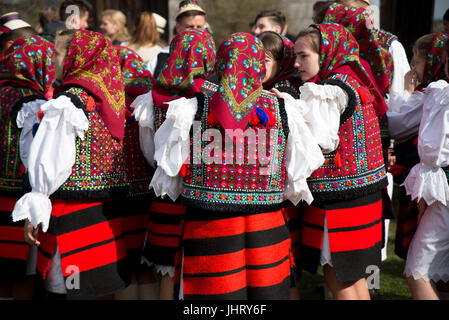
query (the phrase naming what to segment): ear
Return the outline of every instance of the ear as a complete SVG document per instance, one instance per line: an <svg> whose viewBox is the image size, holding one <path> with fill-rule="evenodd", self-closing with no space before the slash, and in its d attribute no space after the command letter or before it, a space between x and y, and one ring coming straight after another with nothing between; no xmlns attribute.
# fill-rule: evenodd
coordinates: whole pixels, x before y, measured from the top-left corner
<svg viewBox="0 0 449 320"><path fill-rule="evenodd" d="M275 26L274 27L274 32L279 33L277 34L282 34L282 30L283 31L281 27L282 26L277 26L279 25Z"/></svg>
<svg viewBox="0 0 449 320"><path fill-rule="evenodd" d="M9 40L6 44L6 46L5 51L6 51L11 47L14 42L13 40Z"/></svg>

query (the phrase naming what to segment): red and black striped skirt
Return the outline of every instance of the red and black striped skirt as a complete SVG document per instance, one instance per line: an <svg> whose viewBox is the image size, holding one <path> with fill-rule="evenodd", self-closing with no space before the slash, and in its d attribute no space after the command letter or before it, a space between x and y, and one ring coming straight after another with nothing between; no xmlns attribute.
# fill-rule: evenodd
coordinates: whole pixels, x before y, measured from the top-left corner
<svg viewBox="0 0 449 320"><path fill-rule="evenodd" d="M301 277L301 270L295 266L299 261L301 245L301 233L302 229L301 225L302 217L302 204L298 204L298 206L292 206L282 209L290 235L291 241L291 246L290 250L291 258L291 272L292 278L291 283L291 287L298 287L299 282Z"/></svg>
<svg viewBox="0 0 449 320"><path fill-rule="evenodd" d="M77 276L79 285L67 288L68 299L92 299L108 295L125 288L130 282L130 269L129 262L126 258L127 254L127 239L124 227L123 213L126 209L126 202L121 199L100 202L96 201L60 200L52 200L53 209L48 232L39 234L40 245L38 250L37 269L45 280L53 256L58 245L61 258L62 271L65 281L70 276L72 280Z"/></svg>
<svg viewBox="0 0 449 320"><path fill-rule="evenodd" d="M180 249L183 223L186 210L185 206L173 202L169 199L156 198L151 204L147 229L147 237L144 252L144 256L148 262L159 265L168 266L175 266L175 258Z"/></svg>
<svg viewBox="0 0 449 320"><path fill-rule="evenodd" d="M400 187L399 200L397 219L395 242L395 254L402 258L406 259L408 251L409 246L414 235L417 229L418 223L418 208L416 202L411 200L411 197L407 195L404 187Z"/></svg>
<svg viewBox="0 0 449 320"><path fill-rule="evenodd" d="M30 246L26 242L24 236L24 221L14 223L11 215L15 204L18 199L11 197L0 197L0 281L8 280L10 281L24 278L26 274L26 268L29 251Z"/></svg>
<svg viewBox="0 0 449 320"><path fill-rule="evenodd" d="M184 227L182 248L183 252L181 268L177 268L178 273L175 281L182 281L176 286L182 289L182 297L187 300L209 299L232 300L271 300L290 299L290 237L282 211L255 214L244 216L238 214L232 215L228 213L192 209L187 211Z"/></svg>
<svg viewBox="0 0 449 320"><path fill-rule="evenodd" d="M382 220L382 201L380 192L351 201L347 201L324 205L320 207L314 206L305 206L301 238L301 255L298 262L298 267L316 274L320 261L323 238L325 215L327 218L327 223L332 264L338 278L340 282L356 281L368 275L367 266L375 266L380 267L381 257L383 225Z"/></svg>

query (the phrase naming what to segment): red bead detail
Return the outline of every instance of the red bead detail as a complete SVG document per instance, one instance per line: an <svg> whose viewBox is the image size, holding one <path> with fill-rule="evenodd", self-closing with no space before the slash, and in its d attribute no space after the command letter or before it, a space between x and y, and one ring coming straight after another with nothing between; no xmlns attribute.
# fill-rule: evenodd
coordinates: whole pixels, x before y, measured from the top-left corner
<svg viewBox="0 0 449 320"><path fill-rule="evenodd" d="M338 152L334 158L334 161L335 165L337 168L341 168L342 166L342 162L341 157L339 153Z"/></svg>
<svg viewBox="0 0 449 320"><path fill-rule="evenodd" d="M219 123L216 117L213 112L210 112L207 118L207 122L209 125L214 126L218 125Z"/></svg>
<svg viewBox="0 0 449 320"><path fill-rule="evenodd" d="M180 171L180 173L184 178L187 174L187 164L183 164Z"/></svg>
<svg viewBox="0 0 449 320"><path fill-rule="evenodd" d="M95 100L90 96L88 97L87 106L87 111L89 111L89 112L94 110L95 102Z"/></svg>
<svg viewBox="0 0 449 320"><path fill-rule="evenodd" d="M253 126L258 126L256 125L260 124L260 120L258 116L256 115L258 114L254 114L250 119L250 125Z"/></svg>
<svg viewBox="0 0 449 320"><path fill-rule="evenodd" d="M42 120L44 116L44 113L42 109L39 109L38 113L37 111L37 115L40 121L41 120Z"/></svg>

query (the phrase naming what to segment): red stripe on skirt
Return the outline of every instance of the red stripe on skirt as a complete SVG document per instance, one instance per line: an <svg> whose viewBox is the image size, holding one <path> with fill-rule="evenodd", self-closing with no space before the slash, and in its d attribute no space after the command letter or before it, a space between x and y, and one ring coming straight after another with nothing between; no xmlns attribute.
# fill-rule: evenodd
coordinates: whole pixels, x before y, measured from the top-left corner
<svg viewBox="0 0 449 320"><path fill-rule="evenodd" d="M64 276L69 276L73 274L73 271L68 273L65 271L71 271L68 267L74 266L78 268L80 272L87 271L113 263L114 263L126 257L126 250L123 238L114 242L90 249L65 257L61 259L62 268Z"/></svg>
<svg viewBox="0 0 449 320"><path fill-rule="evenodd" d="M150 211L154 212L170 214L185 214L186 210L186 207L182 205L177 204L157 202L158 201L153 201L151 205L151 207Z"/></svg>
<svg viewBox="0 0 449 320"><path fill-rule="evenodd" d="M323 248L322 247L323 231L312 228L305 226L304 225L302 232L302 244L306 245L307 246L319 249Z"/></svg>
<svg viewBox="0 0 449 320"><path fill-rule="evenodd" d="M155 246L166 247L175 248L179 247L180 242L180 238L179 237L175 237L159 236L149 233L148 235L147 242L148 242Z"/></svg>
<svg viewBox="0 0 449 320"><path fill-rule="evenodd" d="M372 223L377 220L381 219L382 215L382 201L366 206L359 207L354 210L348 209L344 209L330 210L326 211L327 220L327 224L329 229L341 228L354 227L365 225Z"/></svg>
<svg viewBox="0 0 449 320"><path fill-rule="evenodd" d="M29 247L29 245L25 243L23 244L10 244L0 243L0 257L3 258L11 259L24 260L26 261L28 257Z"/></svg>
<svg viewBox="0 0 449 320"><path fill-rule="evenodd" d="M253 216L232 218L208 221L192 221L185 225L186 227L184 239L202 239L222 237L233 236L245 233L246 232L254 232L267 230L279 227L285 224L284 215L273 216L273 213L262 213L257 215L257 219ZM278 217L274 219L273 217Z"/></svg>
<svg viewBox="0 0 449 320"><path fill-rule="evenodd" d="M324 227L324 217L325 211L322 209L316 207L310 206L306 206L304 212L304 222L315 225L320 227Z"/></svg>
<svg viewBox="0 0 449 320"><path fill-rule="evenodd" d="M57 217L62 217L62 216L89 208L104 204L101 202L95 202L83 200L61 200L57 199L52 201L52 216Z"/></svg>
<svg viewBox="0 0 449 320"><path fill-rule="evenodd" d="M330 248L331 252L339 252L359 250L370 248L376 244L382 241L382 222L379 223L369 228L364 229L356 231L344 232L329 233L329 240Z"/></svg>
<svg viewBox="0 0 449 320"><path fill-rule="evenodd" d="M0 195L0 211L12 212L14 209L15 204L18 200L18 198L8 197L1 197Z"/></svg>
<svg viewBox="0 0 449 320"><path fill-rule="evenodd" d="M8 241L21 242L26 243L24 235L24 228L22 227L2 226L0 226L0 241Z"/></svg>
<svg viewBox="0 0 449 320"><path fill-rule="evenodd" d="M62 234L57 237L59 246L60 254L62 255L69 252L94 244L102 242L108 240L113 239L123 234L123 218L116 218L116 219L98 224L75 231L68 233Z"/></svg>
<svg viewBox="0 0 449 320"><path fill-rule="evenodd" d="M184 257L184 264L189 266L187 269L189 274L210 273L216 273L225 272L238 269L244 267L248 264L257 265L271 264L279 261L283 259L290 245L290 241L287 240L280 243L270 246L254 249L246 249L236 252L222 255L204 256L195 257L187 256Z"/></svg>
<svg viewBox="0 0 449 320"><path fill-rule="evenodd" d="M173 236L180 236L182 232L182 231L179 225L174 225L160 224L152 222L149 222L149 230L158 234L168 235Z"/></svg>

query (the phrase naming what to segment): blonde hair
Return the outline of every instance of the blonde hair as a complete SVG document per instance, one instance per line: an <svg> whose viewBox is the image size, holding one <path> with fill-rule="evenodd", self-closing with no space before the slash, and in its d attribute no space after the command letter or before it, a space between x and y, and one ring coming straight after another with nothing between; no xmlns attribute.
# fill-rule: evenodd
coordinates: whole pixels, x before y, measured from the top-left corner
<svg viewBox="0 0 449 320"><path fill-rule="evenodd" d="M119 29L117 33L113 36L114 37L110 40L113 41L117 40L123 42L128 41L130 37L129 32L126 26L127 20L125 14L118 10L109 9L102 12L100 16L100 20L104 19L108 19L111 22L115 24L119 25Z"/></svg>
<svg viewBox="0 0 449 320"><path fill-rule="evenodd" d="M160 36L157 27L156 21L152 14L148 12L143 12L137 17L135 25L135 29L133 33L129 44L134 46L137 50L142 46L151 44L153 46L157 45L160 39Z"/></svg>

